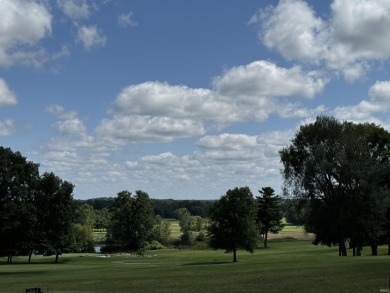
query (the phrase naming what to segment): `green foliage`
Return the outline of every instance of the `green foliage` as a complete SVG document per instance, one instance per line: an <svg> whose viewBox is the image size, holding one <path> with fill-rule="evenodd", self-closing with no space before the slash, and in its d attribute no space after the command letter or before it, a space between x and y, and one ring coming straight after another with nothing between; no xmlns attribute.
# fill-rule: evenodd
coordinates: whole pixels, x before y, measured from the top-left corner
<svg viewBox="0 0 390 293"><path fill-rule="evenodd" d="M203 219L199 216L192 216L190 212L185 208L180 208L175 211L175 215L178 220L179 220L180 230L183 233L180 237L181 243L179 244L186 246L190 246L192 243L195 237L192 232L198 232L202 230L203 226Z"/></svg>
<svg viewBox="0 0 390 293"><path fill-rule="evenodd" d="M198 216L203 218L207 217L209 209L214 200L184 200L162 199L152 199L152 202L154 209L155 214L163 217L164 218L177 218L175 211L181 208L185 208L189 211L191 215Z"/></svg>
<svg viewBox="0 0 390 293"><path fill-rule="evenodd" d="M233 252L233 261L236 262L236 249L243 248L252 253L257 243L256 218L256 204L251 191L248 187L242 187L229 190L211 207L209 216L210 222L208 229L210 240L210 246L215 249L224 249L228 252Z"/></svg>
<svg viewBox="0 0 390 293"><path fill-rule="evenodd" d="M258 191L262 194L256 198L257 206L257 222L261 224L261 234L264 235L264 247L267 247L268 236L268 232L276 234L283 229L284 226L282 222L283 216L281 209L281 199L274 194L274 190L270 187L265 187Z"/></svg>
<svg viewBox="0 0 390 293"><path fill-rule="evenodd" d="M148 194L142 191L138 190L133 198L130 192L126 191L119 192L111 209L111 224L108 230L108 235L111 242L126 250L137 250L142 248L146 242L150 240L154 224L153 209Z"/></svg>
<svg viewBox="0 0 390 293"><path fill-rule="evenodd" d="M171 223L167 221L164 221L161 216L157 215L154 219L154 223L152 231L151 239L152 239L161 243L165 245L168 245L170 241L171 233Z"/></svg>
<svg viewBox="0 0 390 293"><path fill-rule="evenodd" d="M92 228L88 225L77 223L73 225L73 233L75 240L73 244L73 250L76 252L94 252L94 243L93 232Z"/></svg>
<svg viewBox="0 0 390 293"><path fill-rule="evenodd" d="M181 242L181 245L187 246L191 245L191 244L193 240L192 232L190 231L193 231L193 221L190 212L185 208L181 208L177 210L176 209L175 213L179 221L180 229L182 233L182 234L180 238Z"/></svg>
<svg viewBox="0 0 390 293"><path fill-rule="evenodd" d="M388 205L389 189L388 178L390 174L390 134L382 128L373 124L355 124L348 122L340 122L333 118L321 116L313 123L301 126L300 130L293 139L291 145L280 151L281 159L284 166L283 173L286 185L290 187L297 200L304 203L305 225L306 230L315 234L315 244L321 243L327 245L339 244L341 256L346 254L345 243L347 239L351 240L352 245L359 248L366 243L370 243L375 247L380 243L380 239L386 232L381 228Z"/></svg>
<svg viewBox="0 0 390 293"><path fill-rule="evenodd" d="M46 250L50 249L56 251L56 261L58 261L58 256L64 248L70 244L72 233L71 222L73 218L73 185L67 181L63 181L52 173L46 173L39 177L39 165L28 161L19 153L0 147L0 240L0 254L8 255L8 262L12 263L12 254L25 253L31 254L34 249Z"/></svg>
<svg viewBox="0 0 390 293"><path fill-rule="evenodd" d="M160 242L156 240L153 240L145 246L145 250L157 250L166 249L166 247L160 243Z"/></svg>
<svg viewBox="0 0 390 293"><path fill-rule="evenodd" d="M94 227L96 220L95 212L94 211L92 206L86 203L77 207L76 212L76 218L75 222L80 224L89 226L90 227Z"/></svg>
<svg viewBox="0 0 390 293"><path fill-rule="evenodd" d="M11 149L0 147L0 240L0 255L8 255L8 263L12 263L12 255L31 249L34 239L33 229L37 220L36 216L37 212L34 202L34 198L37 191L37 185L39 181L39 165L29 161L18 152L13 153Z"/></svg>
<svg viewBox="0 0 390 293"><path fill-rule="evenodd" d="M39 185L39 192L37 195L37 206L39 206L38 221L36 229L40 236L40 245L49 248L54 249L56 253L56 257L55 262L58 262L58 257L64 249L72 243L73 232L72 225L75 215L75 208L73 200L73 190L74 186L70 183L59 178L53 173L44 173L41 177Z"/></svg>
<svg viewBox="0 0 390 293"><path fill-rule="evenodd" d="M107 229L109 225L111 216L108 208L104 208L99 210L95 209L94 211L94 215L95 219L94 228L99 229Z"/></svg>

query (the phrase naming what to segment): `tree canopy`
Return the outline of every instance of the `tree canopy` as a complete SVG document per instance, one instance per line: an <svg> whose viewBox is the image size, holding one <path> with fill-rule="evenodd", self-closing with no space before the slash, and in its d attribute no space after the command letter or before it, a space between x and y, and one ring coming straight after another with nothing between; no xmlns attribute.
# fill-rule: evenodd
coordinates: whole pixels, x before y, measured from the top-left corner
<svg viewBox="0 0 390 293"><path fill-rule="evenodd" d="M208 231L210 239L210 246L215 249L224 249L228 252L233 252L233 262L237 261L236 253L238 248L242 248L253 253L258 237L256 226L256 204L252 193L248 187L242 187L230 190L211 206L209 213L210 225L209 223Z"/></svg>
<svg viewBox="0 0 390 293"><path fill-rule="evenodd" d="M305 229L315 234L315 244L321 243L327 245L339 244L339 255L346 255L345 243L348 238L354 246L360 248L366 241L371 245L374 251L384 232L380 224L384 219L385 209L388 205L389 192L388 185L390 150L390 134L382 128L373 124L356 124L349 122L340 122L331 117L319 116L315 122L303 125L294 137L290 145L280 151L281 160L284 166L283 173L286 185L290 188L297 198L305 201L306 205Z"/></svg>
<svg viewBox="0 0 390 293"><path fill-rule="evenodd" d="M24 251L29 250L32 244L33 230L37 220L36 208L34 204L34 200L36 195L39 179L39 165L29 161L18 152L14 152L8 148L0 147L0 240L0 254L8 255L8 263L12 263L12 255L17 254L18 251Z"/></svg>
<svg viewBox="0 0 390 293"><path fill-rule="evenodd" d="M146 242L149 240L153 230L154 222L153 208L150 201L148 194L142 191L138 190L134 196L128 191L121 191L115 199L113 206L111 208L111 225L108 230L109 236L113 242L121 248L127 250L137 250L143 248Z"/></svg>
<svg viewBox="0 0 390 293"><path fill-rule="evenodd" d="M8 148L0 147L0 255L8 255L7 263L12 263L12 256L23 253L31 255L34 249L44 250L51 248L56 254L56 261L58 261L58 256L71 238L71 223L73 219L73 185L67 181L63 181L52 173L39 174L39 165L28 160L18 152L14 152Z"/></svg>

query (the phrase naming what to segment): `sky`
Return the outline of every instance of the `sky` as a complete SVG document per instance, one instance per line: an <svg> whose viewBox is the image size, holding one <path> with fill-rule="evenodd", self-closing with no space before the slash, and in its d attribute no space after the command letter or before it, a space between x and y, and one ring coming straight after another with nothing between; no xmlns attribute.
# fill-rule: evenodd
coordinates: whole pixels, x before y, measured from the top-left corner
<svg viewBox="0 0 390 293"><path fill-rule="evenodd" d="M52 172L75 185L74 198L81 199L115 195L122 190L147 192L151 198L195 199L216 199L233 187L249 186L256 197L262 187L270 186L280 195L283 183L279 150L289 144L301 125L313 122L318 115L333 116L341 121L373 122L390 131L390 0L337 0L331 1L277 0L130 0L0 0L0 145L22 153L27 159L40 164L40 172Z"/></svg>

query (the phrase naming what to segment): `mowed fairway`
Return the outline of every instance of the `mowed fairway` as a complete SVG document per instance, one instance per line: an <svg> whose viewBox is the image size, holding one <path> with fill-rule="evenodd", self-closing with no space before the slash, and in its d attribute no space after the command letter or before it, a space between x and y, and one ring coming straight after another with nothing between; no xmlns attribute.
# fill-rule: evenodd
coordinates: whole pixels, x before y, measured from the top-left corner
<svg viewBox="0 0 390 293"><path fill-rule="evenodd" d="M0 259L0 292L25 292L25 288L40 287L45 293L54 292L378 292L382 289L389 289L390 256L384 255L387 248L381 247L379 251L380 255L375 257L369 256L369 249L365 248L361 257L338 257L337 248L319 247L314 246L308 241L291 241L289 242L270 242L270 249L260 249L251 254L242 251L238 251L238 263L231 263L231 255L221 251L205 250L164 250L147 252L144 258L131 255L120 255L108 257L65 255L60 258L61 264L52 264L53 258L34 258L32 265L24 264L27 258L16 258L16 265L6 265L4 257Z"/></svg>

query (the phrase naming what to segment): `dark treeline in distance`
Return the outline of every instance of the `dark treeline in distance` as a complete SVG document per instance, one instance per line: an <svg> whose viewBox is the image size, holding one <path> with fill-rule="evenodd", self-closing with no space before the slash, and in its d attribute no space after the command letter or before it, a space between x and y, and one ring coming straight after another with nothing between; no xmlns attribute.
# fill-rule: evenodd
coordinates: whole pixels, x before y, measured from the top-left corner
<svg viewBox="0 0 390 293"><path fill-rule="evenodd" d="M181 208L185 208L194 216L199 216L203 218L207 218L210 207L215 200L185 200L163 199L150 199L154 210L155 214L167 219L172 218L177 218L175 211ZM75 200L83 205L85 203L90 205L95 210L101 210L105 208L110 208L114 204L115 198L113 197L100 197L84 200Z"/></svg>

